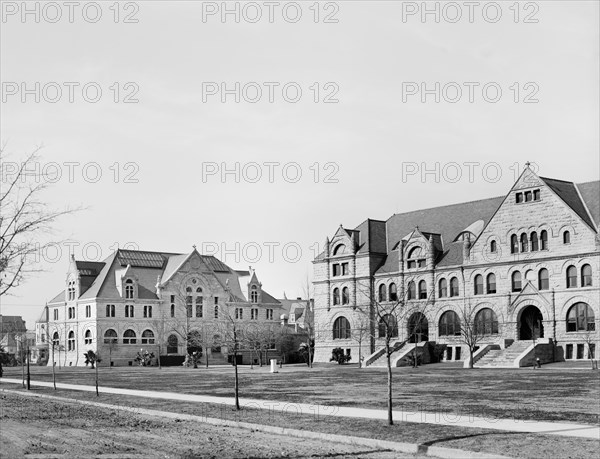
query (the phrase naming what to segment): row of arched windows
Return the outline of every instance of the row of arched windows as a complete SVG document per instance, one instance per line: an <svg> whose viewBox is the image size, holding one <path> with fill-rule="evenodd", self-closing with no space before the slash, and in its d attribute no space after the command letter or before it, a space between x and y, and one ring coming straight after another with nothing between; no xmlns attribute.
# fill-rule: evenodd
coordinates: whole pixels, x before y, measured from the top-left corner
<svg viewBox="0 0 600 459"><path fill-rule="evenodd" d="M387 301L394 302L398 300L397 288L395 283L391 282L388 287L384 284L380 284L378 294L378 302L385 302Z"/></svg>
<svg viewBox="0 0 600 459"><path fill-rule="evenodd" d="M128 329L123 333L122 342L124 344L137 344L137 336L134 330ZM116 344L118 341L118 337L117 332L113 329L108 329L104 334L104 344ZM141 344L155 344L155 339L154 334L152 330L147 329L142 332L141 339Z"/></svg>
<svg viewBox="0 0 600 459"><path fill-rule="evenodd" d="M427 299L427 285L425 280L421 280L418 284L418 290L417 285L413 280L408 283L407 298L408 300L421 299Z"/></svg>
<svg viewBox="0 0 600 459"><path fill-rule="evenodd" d="M341 304L345 305L350 303L350 295L348 287L343 287L341 290ZM333 304L335 305L339 305L340 303L340 289L338 288L334 288L333 293Z"/></svg>
<svg viewBox="0 0 600 459"><path fill-rule="evenodd" d="M566 332L595 331L595 316L593 310L587 303L579 302L571 306L567 312L566 319ZM493 335L499 333L499 322L496 313L490 308L483 308L476 313L474 320L474 332L480 335ZM439 336L460 336L462 332L460 316L454 311L450 310L445 312L440 316L438 332ZM395 316L388 314L380 319L378 326L378 338L385 338L387 332L391 338L398 337L398 324ZM333 323L333 339L351 339L350 323L346 317L340 316Z"/></svg>
<svg viewBox="0 0 600 459"><path fill-rule="evenodd" d="M513 254L521 252L526 252L531 251L531 252L548 249L548 234L546 230L542 230L539 235L535 231L528 234L524 232L519 236L516 234L512 234L510 240L511 253ZM495 241L493 241L495 245Z"/></svg>
<svg viewBox="0 0 600 459"><path fill-rule="evenodd" d="M490 294L496 294L496 279L495 274L491 273L486 276L485 285L485 293ZM483 275L479 274L474 277L474 295L484 295L484 280Z"/></svg>
<svg viewBox="0 0 600 459"><path fill-rule="evenodd" d="M452 277L450 280L450 289L448 292L448 281L444 278L440 279L438 283L438 298L444 298L449 296L452 297L459 296L459 283L457 277Z"/></svg>
<svg viewBox="0 0 600 459"><path fill-rule="evenodd" d="M592 286L592 270L590 264L586 264L581 267L580 274L580 286L585 287ZM571 264L567 269L566 274L566 288L574 288L578 287L578 275L577 268Z"/></svg>

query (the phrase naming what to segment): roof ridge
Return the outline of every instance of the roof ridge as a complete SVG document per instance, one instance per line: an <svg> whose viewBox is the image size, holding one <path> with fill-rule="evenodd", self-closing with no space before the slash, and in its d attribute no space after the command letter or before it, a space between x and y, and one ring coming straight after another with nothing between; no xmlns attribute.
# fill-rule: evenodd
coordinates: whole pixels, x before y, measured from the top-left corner
<svg viewBox="0 0 600 459"><path fill-rule="evenodd" d="M399 215L403 215L416 212L428 211L443 208L463 205L486 201L496 199L502 198L503 199L507 196L493 196L495 197L486 198L470 201L456 203L443 205L432 207L417 209L405 212L399 213L395 213L385 221L386 223L395 216Z"/></svg>
<svg viewBox="0 0 600 459"><path fill-rule="evenodd" d="M545 181L545 180L549 180L563 183L567 183L575 185L575 182L565 180L550 178L552 177L543 177L539 176L539 178Z"/></svg>

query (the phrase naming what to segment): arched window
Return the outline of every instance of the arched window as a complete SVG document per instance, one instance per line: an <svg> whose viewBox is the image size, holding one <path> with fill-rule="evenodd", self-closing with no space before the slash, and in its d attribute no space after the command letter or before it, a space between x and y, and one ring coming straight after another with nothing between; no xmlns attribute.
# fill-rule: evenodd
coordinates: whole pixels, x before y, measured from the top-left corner
<svg viewBox="0 0 600 459"><path fill-rule="evenodd" d="M408 300L411 300L416 299L416 287L414 282L412 281L410 281L408 285L408 290L407 294Z"/></svg>
<svg viewBox="0 0 600 459"><path fill-rule="evenodd" d="M458 315L453 311L447 311L442 314L439 323L439 336L453 336L461 334L460 320Z"/></svg>
<svg viewBox="0 0 600 459"><path fill-rule="evenodd" d="M349 339L351 332L349 321L345 317L341 316L334 321L333 332L333 339Z"/></svg>
<svg viewBox="0 0 600 459"><path fill-rule="evenodd" d="M126 284L125 289L125 298L128 299L133 299L134 297L134 291L133 282L131 279L127 279L125 283Z"/></svg>
<svg viewBox="0 0 600 459"><path fill-rule="evenodd" d="M378 327L378 334L379 338L385 338L387 333L389 333L389 337L394 338L398 338L398 326L396 318L391 314L386 314L380 319Z"/></svg>
<svg viewBox="0 0 600 459"><path fill-rule="evenodd" d="M577 272L576 267L572 265L567 268L566 275L566 284L567 288L576 288L577 286Z"/></svg>
<svg viewBox="0 0 600 459"><path fill-rule="evenodd" d="M492 253L496 253L497 249L497 244L495 240L492 240L490 243L490 252Z"/></svg>
<svg viewBox="0 0 600 459"><path fill-rule="evenodd" d="M152 330L147 329L143 331L142 336L141 343L144 344L154 344L155 342L154 334Z"/></svg>
<svg viewBox="0 0 600 459"><path fill-rule="evenodd" d="M454 297L459 296L459 286L458 279L455 277L453 277L450 282L450 297Z"/></svg>
<svg viewBox="0 0 600 459"><path fill-rule="evenodd" d="M251 290L250 297L251 295L251 302L253 303L257 303L258 301L258 292L257 287L256 285L252 285Z"/></svg>
<svg viewBox="0 0 600 459"><path fill-rule="evenodd" d="M439 298L443 298L447 297L448 293L447 288L447 282L445 278L441 278L439 282Z"/></svg>
<svg viewBox="0 0 600 459"><path fill-rule="evenodd" d="M112 329L109 329L105 331L104 336L104 343L107 344L116 344L118 340L118 336L116 331Z"/></svg>
<svg viewBox="0 0 600 459"><path fill-rule="evenodd" d="M54 332L52 336L52 345L55 347L59 345L59 342L60 340L58 332Z"/></svg>
<svg viewBox="0 0 600 459"><path fill-rule="evenodd" d="M385 284L380 284L378 294L379 302L383 302L387 301L386 288Z"/></svg>
<svg viewBox="0 0 600 459"><path fill-rule="evenodd" d="M477 295L481 295L484 293L483 286L483 276L479 274L475 276L474 283L474 294Z"/></svg>
<svg viewBox="0 0 600 459"><path fill-rule="evenodd" d="M75 336L73 331L70 331L68 335L68 351L74 351L75 349Z"/></svg>
<svg viewBox="0 0 600 459"><path fill-rule="evenodd" d="M346 252L346 246L343 244L338 244L334 249L333 254L334 256L339 255L344 255Z"/></svg>
<svg viewBox="0 0 600 459"><path fill-rule="evenodd" d="M124 332L123 337L123 344L136 344L136 334L133 330L129 329Z"/></svg>
<svg viewBox="0 0 600 459"><path fill-rule="evenodd" d="M339 305L340 303L340 295L339 288L334 288L333 291L333 305Z"/></svg>
<svg viewBox="0 0 600 459"><path fill-rule="evenodd" d="M511 277L512 283L512 291L515 292L520 292L522 288L522 277L520 271L517 271L513 272Z"/></svg>
<svg viewBox="0 0 600 459"><path fill-rule="evenodd" d="M90 330L86 330L84 337L84 344L86 344L87 345L92 344L92 334Z"/></svg>
<svg viewBox="0 0 600 459"><path fill-rule="evenodd" d="M345 304L349 304L350 300L349 290L348 287L343 287L342 292L342 304L347 305Z"/></svg>
<svg viewBox="0 0 600 459"><path fill-rule="evenodd" d="M420 299L427 299L427 287L426 282L425 280L421 280L418 285L419 300Z"/></svg>
<svg viewBox="0 0 600 459"><path fill-rule="evenodd" d="M497 317L495 313L492 309L488 308L484 308L477 313L475 317L475 329L477 334L481 335L498 334L498 322Z"/></svg>
<svg viewBox="0 0 600 459"><path fill-rule="evenodd" d="M520 238L521 244L521 252L527 252L528 250L528 238L526 233L522 233Z"/></svg>
<svg viewBox="0 0 600 459"><path fill-rule="evenodd" d="M176 335L173 334L168 337L167 342L167 354L174 354L178 353L178 339Z"/></svg>
<svg viewBox="0 0 600 459"><path fill-rule="evenodd" d="M425 266L425 257L421 247L417 246L417 247L412 248L409 252L407 259L407 269L421 268Z"/></svg>
<svg viewBox="0 0 600 459"><path fill-rule="evenodd" d="M397 301L398 298L397 293L397 288L395 283L390 283L389 288L389 301Z"/></svg>
<svg viewBox="0 0 600 459"><path fill-rule="evenodd" d="M581 271L581 286L584 287L592 286L592 270L590 264L586 264L582 266Z"/></svg>
<svg viewBox="0 0 600 459"><path fill-rule="evenodd" d="M486 282L486 288L487 294L495 294L496 292L496 279L495 274L491 273L487 275Z"/></svg>
<svg viewBox="0 0 600 459"><path fill-rule="evenodd" d="M581 302L579 302L570 307L567 314L567 332L588 331L595 331L595 319L594 312L588 304Z"/></svg>
<svg viewBox="0 0 600 459"><path fill-rule="evenodd" d="M566 244L570 244L570 232L568 231L564 231L563 234L563 243Z"/></svg>
<svg viewBox="0 0 600 459"><path fill-rule="evenodd" d="M514 235L511 235L511 254L518 253L519 246L518 245L518 238L516 234L512 234Z"/></svg>
<svg viewBox="0 0 600 459"><path fill-rule="evenodd" d="M540 242L541 250L547 250L548 248L548 237L547 232L546 230L542 230L540 234Z"/></svg>
<svg viewBox="0 0 600 459"><path fill-rule="evenodd" d="M533 231L530 236L531 242L531 251L538 251L539 249L539 244L537 232Z"/></svg>
<svg viewBox="0 0 600 459"><path fill-rule="evenodd" d="M541 268L538 273L538 290L548 290L549 288L549 274L547 269L545 268Z"/></svg>

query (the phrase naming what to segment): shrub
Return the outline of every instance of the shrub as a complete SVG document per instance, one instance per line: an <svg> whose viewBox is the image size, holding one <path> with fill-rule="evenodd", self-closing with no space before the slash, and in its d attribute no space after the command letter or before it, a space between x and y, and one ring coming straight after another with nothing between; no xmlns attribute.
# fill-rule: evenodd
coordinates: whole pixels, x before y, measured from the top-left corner
<svg viewBox="0 0 600 459"><path fill-rule="evenodd" d="M343 364L351 360L351 356L344 353L344 350L341 348L336 348L332 350L332 356L329 361L334 361L338 363L339 364Z"/></svg>

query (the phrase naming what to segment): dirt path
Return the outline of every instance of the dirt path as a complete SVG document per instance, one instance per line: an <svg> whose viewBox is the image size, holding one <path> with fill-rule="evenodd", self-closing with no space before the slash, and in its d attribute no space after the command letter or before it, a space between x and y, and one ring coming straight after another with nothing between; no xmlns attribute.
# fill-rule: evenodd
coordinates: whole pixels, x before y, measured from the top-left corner
<svg viewBox="0 0 600 459"><path fill-rule="evenodd" d="M38 458L61 458L92 457L117 459L132 458L225 458L276 457L303 458L307 457L350 458L408 458L414 456L353 446L286 437L241 429L211 426L191 422L153 418L111 410L30 398L11 394L2 394L0 421L0 458L10 459L23 457Z"/></svg>

